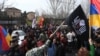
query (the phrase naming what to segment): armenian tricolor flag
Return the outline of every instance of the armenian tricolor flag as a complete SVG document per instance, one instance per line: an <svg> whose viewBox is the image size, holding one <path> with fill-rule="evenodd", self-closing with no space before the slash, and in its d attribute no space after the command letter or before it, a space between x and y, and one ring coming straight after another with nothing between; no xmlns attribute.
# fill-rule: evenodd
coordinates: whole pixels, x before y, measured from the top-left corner
<svg viewBox="0 0 100 56"><path fill-rule="evenodd" d="M100 27L100 0L90 0L91 4L90 2L90 14L89 25L95 27Z"/></svg>
<svg viewBox="0 0 100 56"><path fill-rule="evenodd" d="M5 29L0 25L0 54L1 54L9 50L11 37Z"/></svg>

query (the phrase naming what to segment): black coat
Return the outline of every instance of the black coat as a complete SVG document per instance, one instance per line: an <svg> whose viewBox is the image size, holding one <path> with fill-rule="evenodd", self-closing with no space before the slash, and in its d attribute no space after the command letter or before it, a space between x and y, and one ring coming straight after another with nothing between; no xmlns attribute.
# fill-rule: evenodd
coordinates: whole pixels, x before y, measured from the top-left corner
<svg viewBox="0 0 100 56"><path fill-rule="evenodd" d="M18 45L14 47L11 47L9 52L8 55L9 56L22 56Z"/></svg>
<svg viewBox="0 0 100 56"><path fill-rule="evenodd" d="M100 47L96 48L95 52L95 56L100 56Z"/></svg>
<svg viewBox="0 0 100 56"><path fill-rule="evenodd" d="M65 46L60 44L60 45L57 46L56 52L55 56L66 56L66 50Z"/></svg>

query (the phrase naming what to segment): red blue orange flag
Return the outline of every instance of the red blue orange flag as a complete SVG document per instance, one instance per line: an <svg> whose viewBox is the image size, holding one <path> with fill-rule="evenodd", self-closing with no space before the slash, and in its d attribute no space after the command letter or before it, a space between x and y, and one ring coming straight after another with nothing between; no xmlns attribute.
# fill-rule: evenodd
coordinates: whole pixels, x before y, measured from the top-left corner
<svg viewBox="0 0 100 56"><path fill-rule="evenodd" d="M38 19L38 24L41 28L42 25L43 27L44 19L41 15Z"/></svg>
<svg viewBox="0 0 100 56"><path fill-rule="evenodd" d="M90 7L90 14L89 25L95 27L100 27L100 0L91 0Z"/></svg>
<svg viewBox="0 0 100 56"><path fill-rule="evenodd" d="M5 29L1 26L0 27L0 53L4 51L8 51L9 50L11 37L10 36Z"/></svg>

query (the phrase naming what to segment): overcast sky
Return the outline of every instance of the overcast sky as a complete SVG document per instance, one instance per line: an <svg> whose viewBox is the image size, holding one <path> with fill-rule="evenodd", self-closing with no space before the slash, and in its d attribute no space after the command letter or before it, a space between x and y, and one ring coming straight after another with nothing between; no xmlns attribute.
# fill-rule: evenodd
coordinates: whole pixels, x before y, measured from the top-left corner
<svg viewBox="0 0 100 56"><path fill-rule="evenodd" d="M8 4L12 6L13 7L15 7L22 10L23 11L28 11L26 12L32 11L36 11L37 10L38 11L46 9L47 5L47 1L45 0L8 0L7 3Z"/></svg>
<svg viewBox="0 0 100 56"><path fill-rule="evenodd" d="M41 11L49 9L48 8L47 0L7 0L9 1L5 0L7 1L6 4L8 5L12 5L10 6L15 7L21 10L22 12L25 11L29 12L30 11L35 11L33 12L37 11L41 12ZM83 2L82 0L77 0L77 4L79 4ZM3 0L0 0L1 3ZM83 0L86 1L88 0Z"/></svg>

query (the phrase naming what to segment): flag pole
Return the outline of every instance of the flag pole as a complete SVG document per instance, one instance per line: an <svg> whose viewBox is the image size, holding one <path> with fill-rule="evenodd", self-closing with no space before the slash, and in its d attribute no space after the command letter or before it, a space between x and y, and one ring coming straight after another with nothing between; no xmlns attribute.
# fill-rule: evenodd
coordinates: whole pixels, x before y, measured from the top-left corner
<svg viewBox="0 0 100 56"><path fill-rule="evenodd" d="M89 38L91 38L91 26L89 26Z"/></svg>
<svg viewBox="0 0 100 56"><path fill-rule="evenodd" d="M91 38L91 24L90 23L92 22L89 22L90 20L90 3L89 5L89 21L88 19L89 25L90 25L89 28L89 38ZM91 1L89 0L89 4Z"/></svg>
<svg viewBox="0 0 100 56"><path fill-rule="evenodd" d="M52 34L50 37L53 37L54 35L60 28L64 23L66 21L63 21L57 28Z"/></svg>

